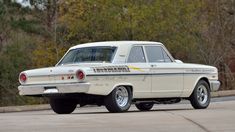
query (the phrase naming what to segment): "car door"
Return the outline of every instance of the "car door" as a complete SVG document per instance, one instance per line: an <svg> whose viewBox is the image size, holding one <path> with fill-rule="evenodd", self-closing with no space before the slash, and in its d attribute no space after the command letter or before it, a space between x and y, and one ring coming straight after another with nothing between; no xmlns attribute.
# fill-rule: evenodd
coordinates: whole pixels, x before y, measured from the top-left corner
<svg viewBox="0 0 235 132"><path fill-rule="evenodd" d="M181 68L179 64L175 62L170 58L165 49L160 44L159 46L153 45L147 45L149 46L144 46L148 62L151 68L150 67L150 72L152 76L152 88L151 92L153 97L178 97L181 95L183 88L183 68Z"/></svg>
<svg viewBox="0 0 235 132"><path fill-rule="evenodd" d="M136 98L147 98L151 97L151 76L149 73L150 69L150 65L146 63L146 58L144 52L143 46L141 45L134 45L130 50L129 57L128 55L127 63L131 73L126 81L127 81L133 85L133 97Z"/></svg>

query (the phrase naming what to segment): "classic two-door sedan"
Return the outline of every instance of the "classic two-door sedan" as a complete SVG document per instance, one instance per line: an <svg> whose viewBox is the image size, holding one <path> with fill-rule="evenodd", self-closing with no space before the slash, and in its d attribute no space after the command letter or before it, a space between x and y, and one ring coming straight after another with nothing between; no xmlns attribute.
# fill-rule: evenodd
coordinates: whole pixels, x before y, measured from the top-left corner
<svg viewBox="0 0 235 132"><path fill-rule="evenodd" d="M207 108L210 102L210 92L219 90L220 84L218 77L218 72L216 67L204 65L183 63L182 61L174 59L162 43L145 41L111 41L109 42L100 42L81 44L70 48L58 63L53 67L30 70L24 71L20 73L19 78L21 85L18 87L20 95L33 96L44 96L49 98L51 107L53 111L59 114L68 114L73 112L78 104L82 106L89 104L94 104L100 106L105 105L109 112L123 112L128 110L133 102L139 110L144 111L150 110L154 104L170 104L179 102L183 99L189 99L194 109L202 109Z"/></svg>

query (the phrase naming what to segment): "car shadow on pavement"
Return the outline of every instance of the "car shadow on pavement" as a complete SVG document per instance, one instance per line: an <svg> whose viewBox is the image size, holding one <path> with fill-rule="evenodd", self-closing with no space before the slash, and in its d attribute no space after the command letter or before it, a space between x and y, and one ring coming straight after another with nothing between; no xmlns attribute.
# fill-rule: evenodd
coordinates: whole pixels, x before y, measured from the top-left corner
<svg viewBox="0 0 235 132"><path fill-rule="evenodd" d="M85 114L83 115L88 114L88 115L91 114L108 114L106 115L111 114L120 114L135 113L144 113L142 112L146 113L149 112L147 113L154 112L160 112L175 111L181 111L188 110L186 111L191 110L196 110L192 108L183 108L181 109L157 109L146 111L132 110L126 111L128 112L115 113L111 113L107 111L93 112L81 112L77 111L71 114L76 114L80 115L78 114L82 115Z"/></svg>

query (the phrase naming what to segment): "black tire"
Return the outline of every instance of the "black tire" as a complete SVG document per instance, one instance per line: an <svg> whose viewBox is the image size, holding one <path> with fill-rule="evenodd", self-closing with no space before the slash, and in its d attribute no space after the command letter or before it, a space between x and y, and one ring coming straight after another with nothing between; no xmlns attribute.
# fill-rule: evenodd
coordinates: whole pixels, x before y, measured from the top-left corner
<svg viewBox="0 0 235 132"><path fill-rule="evenodd" d="M122 86L119 86L115 88L109 95L105 97L104 102L106 107L109 112L115 113L127 111L130 108L132 99L132 93L130 89L130 88ZM121 105L121 101L122 100L118 101L119 97L118 99L118 93L120 93L120 89L123 89L127 95L126 95L122 97L126 97L128 98L124 98L127 100L125 101L124 100L123 98L123 103L124 102L127 102L122 104Z"/></svg>
<svg viewBox="0 0 235 132"><path fill-rule="evenodd" d="M76 108L77 104L75 100L71 99L57 98L50 98L50 105L53 111L58 114L69 114L73 112Z"/></svg>
<svg viewBox="0 0 235 132"><path fill-rule="evenodd" d="M140 110L141 111L147 111L151 110L154 104L155 103L137 103L139 104L135 104L136 108Z"/></svg>
<svg viewBox="0 0 235 132"><path fill-rule="evenodd" d="M196 109L204 109L208 107L210 103L211 96L210 95L209 85L206 81L202 80L201 80L197 83L196 87L195 87L193 92L189 98L190 101L192 106ZM202 92L200 92L201 90L202 88Z"/></svg>

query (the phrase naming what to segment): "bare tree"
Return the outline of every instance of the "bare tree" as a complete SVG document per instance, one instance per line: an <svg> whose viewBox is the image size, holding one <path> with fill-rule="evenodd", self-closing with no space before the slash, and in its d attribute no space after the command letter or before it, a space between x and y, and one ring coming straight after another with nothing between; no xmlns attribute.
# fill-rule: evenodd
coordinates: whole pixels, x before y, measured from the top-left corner
<svg viewBox="0 0 235 132"><path fill-rule="evenodd" d="M229 61L234 54L234 45L233 47L235 32L235 25L234 4L234 0L229 0L225 1L217 0L213 1L207 0L206 3L207 6L203 7L202 11L201 20L199 20L203 23L200 25L204 25L206 26L202 28L202 32L201 35L199 39L200 40L198 46L199 51L198 56L203 59L202 60L204 63L216 66L218 67L220 74L220 79L222 80L224 89L232 89L233 86L234 88L233 80L234 82L234 76L229 67Z"/></svg>

